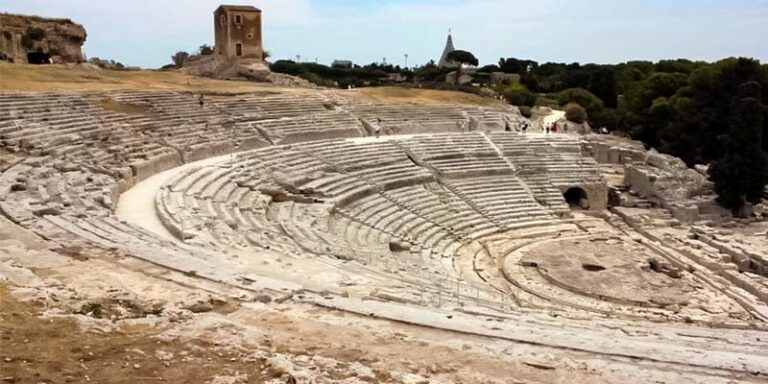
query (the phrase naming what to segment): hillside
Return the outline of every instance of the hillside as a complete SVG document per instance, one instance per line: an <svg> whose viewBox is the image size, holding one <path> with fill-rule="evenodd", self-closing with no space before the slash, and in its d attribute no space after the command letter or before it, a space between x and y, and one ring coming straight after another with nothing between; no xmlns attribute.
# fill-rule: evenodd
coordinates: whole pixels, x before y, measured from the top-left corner
<svg viewBox="0 0 768 384"><path fill-rule="evenodd" d="M375 87L359 88L352 91L353 94L357 94L364 98L376 103L391 104L403 104L407 103L418 104L462 104L485 105L507 105L498 100L462 92L438 90L409 88L385 86L383 87Z"/></svg>
<svg viewBox="0 0 768 384"><path fill-rule="evenodd" d="M70 91L77 90L101 90L124 89L159 90L169 90L187 92L226 92L230 93L253 92L270 88L276 88L269 85L240 81L224 81L192 76L176 71L141 70L135 71L127 71L105 70L91 66L75 65L53 65L45 66L17 65L0 62L0 90L35 91L62 90Z"/></svg>
<svg viewBox="0 0 768 384"><path fill-rule="evenodd" d="M193 76L174 70L165 71L155 70L122 71L98 69L92 66L72 65L53 65L45 66L17 65L0 62L0 90L21 91L93 91L121 89L152 90L167 90L180 92L229 93L243 93L271 91L285 93L302 93L310 90L302 88L290 88L268 84L243 81L225 81ZM500 101L460 92L392 87L372 87L340 92L351 98L366 102L385 104L461 104L484 105L503 105Z"/></svg>

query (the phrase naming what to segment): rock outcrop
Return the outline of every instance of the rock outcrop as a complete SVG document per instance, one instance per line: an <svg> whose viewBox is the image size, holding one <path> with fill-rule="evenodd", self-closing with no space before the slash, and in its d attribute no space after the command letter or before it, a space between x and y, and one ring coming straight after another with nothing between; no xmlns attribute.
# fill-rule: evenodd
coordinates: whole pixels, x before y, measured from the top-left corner
<svg viewBox="0 0 768 384"><path fill-rule="evenodd" d="M46 18L34 16L0 13L0 60L5 60L17 63L47 63L51 61L55 63L75 63L83 60L82 48L87 36L85 28L69 19Z"/></svg>
<svg viewBox="0 0 768 384"><path fill-rule="evenodd" d="M716 195L703 167L696 169L690 168L680 159L653 150L647 151L641 143L605 135L591 135L585 141L587 145L586 150L601 164L622 164L625 168L625 184L641 197L669 210L675 218L684 223L690 223L707 218L716 219L729 218L731 213L716 203Z"/></svg>

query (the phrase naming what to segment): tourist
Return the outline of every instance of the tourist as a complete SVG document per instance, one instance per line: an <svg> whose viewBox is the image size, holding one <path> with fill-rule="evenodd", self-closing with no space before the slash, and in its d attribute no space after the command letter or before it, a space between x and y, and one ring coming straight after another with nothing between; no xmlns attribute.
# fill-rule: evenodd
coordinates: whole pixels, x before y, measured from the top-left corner
<svg viewBox="0 0 768 384"><path fill-rule="evenodd" d="M204 106L204 95L201 93L199 97L199 103L201 108L205 107Z"/></svg>
<svg viewBox="0 0 768 384"><path fill-rule="evenodd" d="M528 122L524 122L521 129L523 133L527 133L526 132L528 128Z"/></svg>
<svg viewBox="0 0 768 384"><path fill-rule="evenodd" d="M552 125L551 130L552 133L557 133L558 127L557 121L556 123L555 121Z"/></svg>
<svg viewBox="0 0 768 384"><path fill-rule="evenodd" d="M374 133L376 138L379 138L380 134L381 126L382 121L381 118L377 118L377 123L375 127L374 128Z"/></svg>
<svg viewBox="0 0 768 384"><path fill-rule="evenodd" d="M550 132L550 125L551 124L547 123L545 125L546 134L549 134Z"/></svg>

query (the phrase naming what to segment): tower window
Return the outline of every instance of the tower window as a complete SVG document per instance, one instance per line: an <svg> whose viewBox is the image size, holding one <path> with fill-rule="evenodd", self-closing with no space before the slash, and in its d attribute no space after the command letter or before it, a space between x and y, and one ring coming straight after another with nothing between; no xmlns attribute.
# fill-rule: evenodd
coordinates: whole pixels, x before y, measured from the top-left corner
<svg viewBox="0 0 768 384"><path fill-rule="evenodd" d="M226 26L227 22L227 16L226 14L222 14L220 17L220 23L222 27Z"/></svg>
<svg viewBox="0 0 768 384"><path fill-rule="evenodd" d="M242 24L242 16L240 15L236 15L235 18L235 24Z"/></svg>

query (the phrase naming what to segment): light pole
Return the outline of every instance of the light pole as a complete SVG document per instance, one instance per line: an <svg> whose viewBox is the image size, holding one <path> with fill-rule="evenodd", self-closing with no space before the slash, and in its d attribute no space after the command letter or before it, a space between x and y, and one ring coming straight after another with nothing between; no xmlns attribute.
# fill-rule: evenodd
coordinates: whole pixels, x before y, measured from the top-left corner
<svg viewBox="0 0 768 384"><path fill-rule="evenodd" d="M405 66L404 66L406 70L408 67L408 59L409 55L406 53L405 55L404 53L405 62Z"/></svg>

